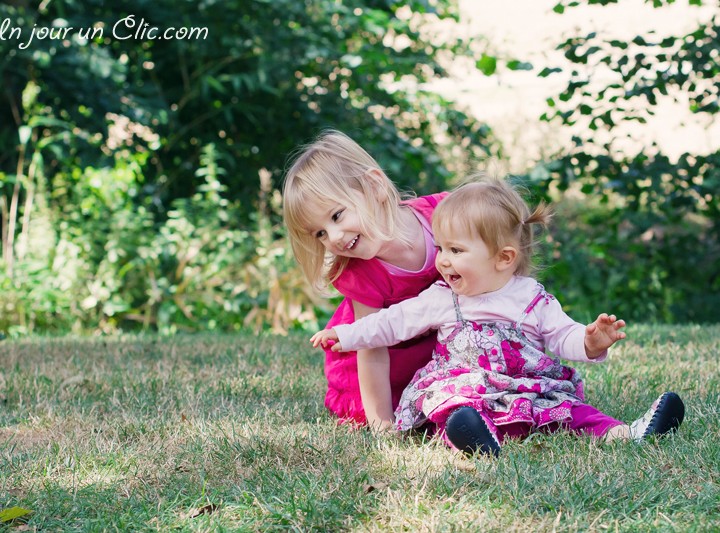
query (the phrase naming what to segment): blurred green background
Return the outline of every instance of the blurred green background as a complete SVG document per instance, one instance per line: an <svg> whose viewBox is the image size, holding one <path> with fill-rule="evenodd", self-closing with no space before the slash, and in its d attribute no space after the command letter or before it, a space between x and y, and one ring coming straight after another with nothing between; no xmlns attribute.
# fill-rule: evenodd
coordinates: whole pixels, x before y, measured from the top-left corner
<svg viewBox="0 0 720 533"><path fill-rule="evenodd" d="M586 322L605 310L633 322L717 322L720 294L719 151L669 157L655 144L634 155L614 149L613 138L625 123L644 123L662 97L685 102L690 113L716 118L720 81L718 24L720 11L690 33L659 37L651 32L623 42L595 33L557 40L564 61L550 68L534 66L520 57L498 57L489 42L477 37L439 37L433 28L459 21L455 1L328 0L154 1L117 2L10 1L0 5L0 208L2 239L0 270L0 333L16 337L32 333L112 333L123 331L269 330L278 332L315 327L327 318L331 304L311 293L289 251L280 218L282 173L293 150L330 126L350 134L372 154L401 189L423 194L448 189L490 159L503 161L506 151L489 126L430 89L428 82L446 77L453 61L468 60L485 76L520 69L539 77L564 76L567 82L539 119L563 128L587 126L515 177L527 187L532 201L551 200L558 210L551 229L542 238L540 279L574 318ZM617 3L607 0L563 1L547 8L558 17L580 5ZM647 7L661 10L673 1L652 0ZM600 66L613 75L595 76Z"/></svg>

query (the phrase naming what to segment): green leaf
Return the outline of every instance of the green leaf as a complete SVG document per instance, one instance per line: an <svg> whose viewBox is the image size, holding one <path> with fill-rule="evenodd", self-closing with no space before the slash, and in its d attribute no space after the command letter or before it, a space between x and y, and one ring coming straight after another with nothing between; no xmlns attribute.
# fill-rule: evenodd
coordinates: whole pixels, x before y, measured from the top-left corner
<svg viewBox="0 0 720 533"><path fill-rule="evenodd" d="M511 60L507 62L507 67L511 70L532 70L533 66L530 62L524 62L517 60Z"/></svg>
<svg viewBox="0 0 720 533"><path fill-rule="evenodd" d="M553 73L562 72L562 68L550 68L546 67L537 75L540 77L546 77Z"/></svg>
<svg viewBox="0 0 720 533"><path fill-rule="evenodd" d="M218 92L222 94L226 92L226 90L222 83L217 79L211 76L209 76L204 79L205 83L214 89Z"/></svg>
<svg viewBox="0 0 720 533"><path fill-rule="evenodd" d="M497 65L497 60L495 57L484 54L481 58L476 64L477 68L485 75L489 76L495 73Z"/></svg>
<svg viewBox="0 0 720 533"><path fill-rule="evenodd" d="M66 129L71 129L73 125L68 122L50 117L42 116L32 116L28 122L28 126L33 128L38 127L56 127Z"/></svg>
<svg viewBox="0 0 720 533"><path fill-rule="evenodd" d="M0 511L0 522L5 523L30 514L32 511L27 509L16 506Z"/></svg>

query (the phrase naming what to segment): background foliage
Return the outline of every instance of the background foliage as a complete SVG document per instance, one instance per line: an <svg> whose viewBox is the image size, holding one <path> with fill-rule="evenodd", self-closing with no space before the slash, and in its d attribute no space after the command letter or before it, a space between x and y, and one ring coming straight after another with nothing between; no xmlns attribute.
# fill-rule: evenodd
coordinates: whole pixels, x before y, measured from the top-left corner
<svg viewBox="0 0 720 533"><path fill-rule="evenodd" d="M720 79L719 37L720 9L716 8L716 15L686 35L671 36L639 35L627 43L592 33L572 38L558 44L569 64L539 72L540 76L555 75L562 70L571 72L567 86L556 98L549 99L549 110L542 119L554 120L576 132L570 147L563 147L552 160L541 164L531 174L545 195L550 189L579 191L586 196L581 206L571 201L565 208L576 213L569 216L563 210L560 219L572 220L568 227L560 227L554 254L562 259L549 273L549 285L558 287L577 308L591 300L593 309L612 309L635 321L651 320L668 322L717 321L715 310L720 306L720 191L719 150L709 154L685 153L676 158L668 157L658 145L643 146L640 151L629 151L623 142L634 134L628 124L645 124L662 101L688 102L691 113L705 116L710 125L719 111ZM579 2L563 1L555 6L556 13L577 6ZM653 0L647 3L658 9L674 1ZM589 0L588 4L613 4L612 0ZM691 5L701 6L700 0L690 0Z"/></svg>
<svg viewBox="0 0 720 533"><path fill-rule="evenodd" d="M442 38L439 22L453 25L458 12L454 2L244 0L239 2L143 0L107 4L97 1L37 2L21 1L0 5L0 18L23 30L21 39L0 39L3 96L0 102L0 210L3 242L0 276L0 330L17 336L31 331L110 331L146 328L164 331L271 327L275 332L314 324L324 305L307 289L287 248L279 216L279 186L289 153L324 128L333 127L350 133L376 157L401 188L427 193L450 187L477 160L503 153L487 127L423 87L424 81L447 75L445 68L455 57L471 57L488 76L498 68L531 69L526 62L493 58L478 41ZM638 321L713 321L719 286L717 154L686 154L675 162L651 146L638 155L619 154L612 145L617 124L644 119L661 95L689 94L694 113L717 114L717 18L688 35L656 41L641 35L631 43L604 40L600 35L581 36L561 43L572 78L566 90L552 101L545 118L569 127L585 120L588 132L522 177L534 193L560 201L559 213L546 250L544 281L580 320L604 308ZM111 28L130 14L138 26L209 28L205 39L117 39ZM36 39L23 47L33 27L73 28L66 39ZM604 87L589 82L601 64L618 78ZM79 39L78 28L96 29L95 39ZM560 12L578 2L565 2L554 9ZM536 72L537 76L553 75L557 68Z"/></svg>

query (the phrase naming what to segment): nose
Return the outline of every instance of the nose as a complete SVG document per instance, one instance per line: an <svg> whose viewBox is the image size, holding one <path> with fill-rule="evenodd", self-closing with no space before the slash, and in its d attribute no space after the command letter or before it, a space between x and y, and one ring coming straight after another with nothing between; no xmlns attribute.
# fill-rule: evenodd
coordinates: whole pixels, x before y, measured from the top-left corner
<svg viewBox="0 0 720 533"><path fill-rule="evenodd" d="M342 244L343 232L337 227L327 228L328 240L334 245Z"/></svg>
<svg viewBox="0 0 720 533"><path fill-rule="evenodd" d="M438 251L436 256L436 260L437 264L445 265L446 267L450 263L447 255L442 251Z"/></svg>

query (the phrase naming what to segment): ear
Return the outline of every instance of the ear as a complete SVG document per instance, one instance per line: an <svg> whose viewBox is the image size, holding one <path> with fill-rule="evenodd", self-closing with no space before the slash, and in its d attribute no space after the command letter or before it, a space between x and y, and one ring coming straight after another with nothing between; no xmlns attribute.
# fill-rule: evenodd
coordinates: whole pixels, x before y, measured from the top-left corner
<svg viewBox="0 0 720 533"><path fill-rule="evenodd" d="M386 188L387 178L381 169L373 168L375 169L370 169L365 172L365 178L369 183L373 190L376 198L379 203L384 203L387 199L387 193Z"/></svg>
<svg viewBox="0 0 720 533"><path fill-rule="evenodd" d="M514 268L518 255L517 249L511 246L506 246L499 251L496 256L496 262L495 266L497 271L504 271L509 269Z"/></svg>

